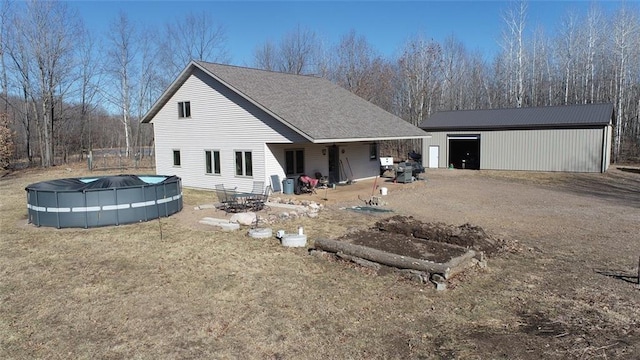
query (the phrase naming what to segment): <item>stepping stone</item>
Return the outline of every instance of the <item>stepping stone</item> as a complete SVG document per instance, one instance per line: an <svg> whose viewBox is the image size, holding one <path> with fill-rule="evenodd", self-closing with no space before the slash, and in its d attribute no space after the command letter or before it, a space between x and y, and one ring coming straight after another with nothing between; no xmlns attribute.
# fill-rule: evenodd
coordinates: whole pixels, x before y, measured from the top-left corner
<svg viewBox="0 0 640 360"><path fill-rule="evenodd" d="M199 221L199 223L218 227L222 229L222 231L234 231L239 230L240 226L239 224L235 223L230 223L228 220L224 219L219 219L207 217L205 217Z"/></svg>
<svg viewBox="0 0 640 360"><path fill-rule="evenodd" d="M270 238L274 235L271 228L256 228L254 229L250 229L248 233L249 236L253 238Z"/></svg>

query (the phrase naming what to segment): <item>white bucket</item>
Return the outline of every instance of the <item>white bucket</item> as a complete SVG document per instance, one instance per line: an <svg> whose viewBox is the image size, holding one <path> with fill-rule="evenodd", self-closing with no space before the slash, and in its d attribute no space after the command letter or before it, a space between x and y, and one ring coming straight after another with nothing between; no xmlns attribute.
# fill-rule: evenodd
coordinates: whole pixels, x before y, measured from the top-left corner
<svg viewBox="0 0 640 360"><path fill-rule="evenodd" d="M302 247L306 246L307 236L308 235L290 234L286 234L282 237L281 242L281 244L286 247Z"/></svg>
<svg viewBox="0 0 640 360"><path fill-rule="evenodd" d="M383 196L387 195L387 193L388 189L385 187L381 187L380 190L380 194Z"/></svg>

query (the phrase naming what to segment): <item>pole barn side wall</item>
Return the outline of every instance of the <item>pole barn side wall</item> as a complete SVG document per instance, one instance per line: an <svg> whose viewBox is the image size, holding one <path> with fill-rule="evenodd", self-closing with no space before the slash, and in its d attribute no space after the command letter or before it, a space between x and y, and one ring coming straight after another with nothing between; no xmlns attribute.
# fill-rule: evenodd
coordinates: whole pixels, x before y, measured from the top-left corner
<svg viewBox="0 0 640 360"><path fill-rule="evenodd" d="M487 131L454 131L438 132L430 131L432 138L424 140L423 153L427 154L429 145L440 145L439 163L441 167L446 167L448 163L449 149L448 136L455 136L475 134L480 134L480 169L495 170L555 171L574 172L602 172L603 138L607 138L604 127L597 129L563 129L529 130Z"/></svg>

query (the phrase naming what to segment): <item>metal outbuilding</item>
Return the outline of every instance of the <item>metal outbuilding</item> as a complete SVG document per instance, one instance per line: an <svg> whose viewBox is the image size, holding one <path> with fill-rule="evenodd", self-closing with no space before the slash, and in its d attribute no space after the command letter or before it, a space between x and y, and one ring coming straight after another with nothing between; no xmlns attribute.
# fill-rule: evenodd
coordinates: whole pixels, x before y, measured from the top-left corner
<svg viewBox="0 0 640 360"><path fill-rule="evenodd" d="M424 164L430 168L443 168L448 167L472 169L581 172L605 172L608 168L610 160L612 128L614 109L612 104L584 104L579 105L502 109L449 111L437 112L420 124L420 128L428 132L433 137L423 140Z"/></svg>

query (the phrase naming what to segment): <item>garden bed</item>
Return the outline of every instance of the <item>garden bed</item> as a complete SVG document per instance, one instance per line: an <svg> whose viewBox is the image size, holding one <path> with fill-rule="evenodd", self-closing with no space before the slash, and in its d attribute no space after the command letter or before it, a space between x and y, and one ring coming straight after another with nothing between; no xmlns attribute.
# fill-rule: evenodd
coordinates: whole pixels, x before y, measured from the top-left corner
<svg viewBox="0 0 640 360"><path fill-rule="evenodd" d="M424 282L428 281L440 283L474 266L486 266L485 254L494 254L500 250L502 242L488 235L482 228L468 224L456 226L439 223L425 223L406 216L394 216L377 222L373 228L355 231L335 239L319 239L315 241L315 247L313 251L354 262L360 265L378 270L389 267L402 274L407 274L411 278Z"/></svg>

